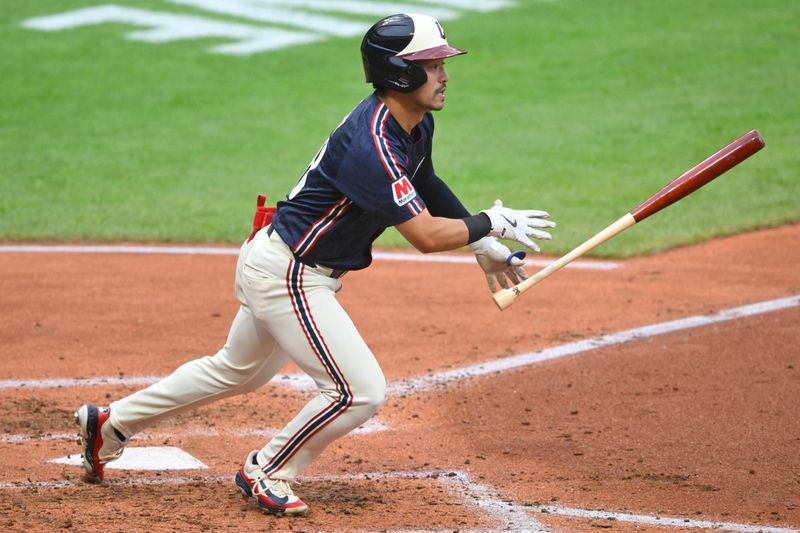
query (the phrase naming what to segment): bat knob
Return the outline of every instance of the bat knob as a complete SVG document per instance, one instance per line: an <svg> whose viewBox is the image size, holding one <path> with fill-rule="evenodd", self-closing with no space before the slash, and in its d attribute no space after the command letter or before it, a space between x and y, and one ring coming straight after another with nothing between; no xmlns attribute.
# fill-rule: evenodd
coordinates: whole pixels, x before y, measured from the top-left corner
<svg viewBox="0 0 800 533"><path fill-rule="evenodd" d="M511 266L513 258L517 258L521 260L524 260L526 256L527 255L525 251L521 250L518 250L513 252L507 257L506 261L507 265Z"/></svg>

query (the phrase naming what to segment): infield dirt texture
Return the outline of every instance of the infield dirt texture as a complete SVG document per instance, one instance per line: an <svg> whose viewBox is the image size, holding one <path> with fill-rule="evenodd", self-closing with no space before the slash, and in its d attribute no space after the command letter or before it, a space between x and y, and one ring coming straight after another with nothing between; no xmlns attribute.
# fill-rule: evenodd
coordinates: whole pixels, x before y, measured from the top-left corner
<svg viewBox="0 0 800 533"><path fill-rule="evenodd" d="M577 531L800 531L800 193L799 2L726 0L691 1L463 0L404 2L122 0L111 5L80 0L6 0L0 14L0 88L0 442L0 531L26 531ZM357 48L361 33L388 8L440 15L452 43L471 52L449 62L448 103L436 117L435 167L473 212L488 207L497 196L513 207L548 209L559 224L538 260L552 260L588 238L710 153L752 128L766 139L765 149L704 188L599 248L586 263L559 271L502 313L495 308L480 270L467 253L423 257L404 247L394 230L380 238L381 257L366 271L347 274L340 297L386 372L390 395L377 417L329 448L294 488L312 509L304 519L288 520L263 515L236 491L232 477L248 451L263 445L307 400L311 386L293 365L256 393L203 408L137 435L126 456L154 453L143 465L107 471L107 484L82 483L72 412L83 402L104 404L144 386L192 358L217 352L236 310L233 286L236 245L249 234L256 193L266 193L273 202L288 192L335 124L366 94ZM144 252L143 246L210 246L214 254ZM157 459L171 451L195 463L174 471ZM191 39L178 36L189 26L201 33ZM99 254L90 245L111 245Z"/></svg>
<svg viewBox="0 0 800 533"><path fill-rule="evenodd" d="M4 351L0 393L2 412L0 491L5 530L142 531L239 531L243 530L364 531L542 530L561 531L657 531L720 528L738 531L794 531L800 529L800 471L798 467L800 376L800 284L795 267L800 259L800 225L728 238L651 257L618 262L613 270L566 268L525 296L506 312L497 311L474 264L377 261L370 270L346 275L340 297L383 366L390 387L386 405L363 430L332 445L295 488L313 507L307 519L290 520L264 516L234 489L233 475L247 451L259 446L297 410L311 393L293 366L257 393L219 403L163 424L139 436L127 453L139 447L172 446L191 454L208 468L171 471L108 470L106 486L84 485L79 467L49 462L78 452L71 413L82 401L106 402L132 391L189 359L218 350L237 307L229 286L236 256L68 253L0 253Z"/></svg>

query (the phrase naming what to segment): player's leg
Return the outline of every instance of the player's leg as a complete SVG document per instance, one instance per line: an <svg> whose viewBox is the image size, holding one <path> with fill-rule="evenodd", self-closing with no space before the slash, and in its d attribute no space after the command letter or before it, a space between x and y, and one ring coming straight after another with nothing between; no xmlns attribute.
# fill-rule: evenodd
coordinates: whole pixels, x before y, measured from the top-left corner
<svg viewBox="0 0 800 533"><path fill-rule="evenodd" d="M250 310L244 301L232 323L226 344L216 355L195 360L181 366L168 376L153 385L112 403L109 409L86 404L76 414L82 442L84 465L91 479L103 479L103 465L119 456L123 447L131 436L167 417L175 415L225 397L254 390L272 378L286 361L286 354ZM241 296L239 285L242 262L252 245L244 245L237 268L237 296Z"/></svg>
<svg viewBox="0 0 800 533"><path fill-rule="evenodd" d="M251 452L237 476L237 484L242 492L257 499L262 510L282 514L304 514L309 507L292 493L288 482L319 455L326 446L369 419L383 402L385 390L385 379L377 362L347 314L336 300L335 294L341 287L341 283L295 261L291 253L275 233L268 248L259 248L249 257L244 270L243 283L244 299L290 356L317 384L319 392L284 429L261 450Z"/></svg>
<svg viewBox="0 0 800 533"><path fill-rule="evenodd" d="M128 437L166 418L207 404L220 399L254 390L268 381L277 373L286 361L286 355L268 332L252 314L246 306L242 306L232 323L225 346L213 356L208 356L185 363L168 376L153 385L111 404L111 424Z"/></svg>
<svg viewBox="0 0 800 533"><path fill-rule="evenodd" d="M290 423L264 447L258 455L258 460L267 476L278 479L292 479L318 456L327 445L367 421L383 403L385 391L385 380L379 365L350 318L338 302L331 287L336 281L319 275L295 262L291 280L292 288L293 313L271 319L269 324L275 338L288 349L289 355L317 384L319 391Z"/></svg>
<svg viewBox="0 0 800 533"><path fill-rule="evenodd" d="M184 364L157 383L112 403L108 409L87 404L78 409L77 416L83 448L84 467L91 478L102 480L104 475L104 464L119 457L128 438L168 417L176 415L226 397L251 391L268 382L286 361L286 355L246 307L242 305L232 324L226 345L215 355L204 357Z"/></svg>

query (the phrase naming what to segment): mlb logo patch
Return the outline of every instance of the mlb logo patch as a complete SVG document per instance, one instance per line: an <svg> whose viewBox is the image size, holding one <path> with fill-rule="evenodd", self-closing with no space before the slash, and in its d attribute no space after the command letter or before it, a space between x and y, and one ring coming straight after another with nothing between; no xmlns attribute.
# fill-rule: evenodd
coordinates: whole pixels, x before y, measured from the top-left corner
<svg viewBox="0 0 800 533"><path fill-rule="evenodd" d="M403 177L392 183L394 200L398 206L403 206L415 198L417 194L413 186L406 176Z"/></svg>

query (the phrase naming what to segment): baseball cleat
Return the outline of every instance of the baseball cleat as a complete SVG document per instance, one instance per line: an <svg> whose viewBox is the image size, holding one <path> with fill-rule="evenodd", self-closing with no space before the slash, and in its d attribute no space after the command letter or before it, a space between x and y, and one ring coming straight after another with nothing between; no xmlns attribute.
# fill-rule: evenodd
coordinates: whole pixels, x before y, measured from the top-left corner
<svg viewBox="0 0 800 533"><path fill-rule="evenodd" d="M259 451L255 450L250 453L241 469L237 472L235 480L238 489L247 497L255 498L261 510L269 514L292 516L301 516L307 514L309 507L300 499L294 495L289 484L286 480L272 479L266 476L254 459Z"/></svg>
<svg viewBox="0 0 800 533"><path fill-rule="evenodd" d="M99 408L93 405L84 404L74 414L76 422L80 426L79 440L82 450L82 462L87 474L88 481L99 482L104 479L104 465L120 457L124 449L125 440L119 432L114 429L108 421L110 414L110 410L107 406Z"/></svg>

